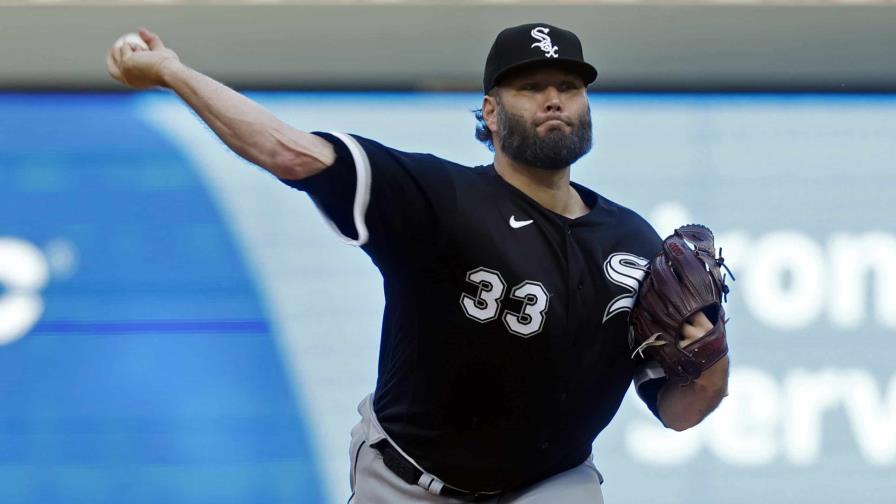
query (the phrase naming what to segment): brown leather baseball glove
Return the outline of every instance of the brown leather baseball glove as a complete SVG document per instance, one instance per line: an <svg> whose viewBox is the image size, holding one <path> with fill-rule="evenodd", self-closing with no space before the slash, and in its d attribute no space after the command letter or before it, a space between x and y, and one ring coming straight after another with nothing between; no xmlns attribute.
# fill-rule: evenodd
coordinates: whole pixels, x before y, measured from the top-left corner
<svg viewBox="0 0 896 504"><path fill-rule="evenodd" d="M727 297L729 290L721 271L722 266L730 274L720 253L716 255L713 232L706 227L695 223L680 227L663 241L662 251L650 262L647 274L641 283L635 306L632 311L629 341L634 355L640 354L659 363L670 380L686 383L690 382L728 353L722 297ZM682 324L691 316L702 311L714 326L707 334L683 347L679 345Z"/></svg>

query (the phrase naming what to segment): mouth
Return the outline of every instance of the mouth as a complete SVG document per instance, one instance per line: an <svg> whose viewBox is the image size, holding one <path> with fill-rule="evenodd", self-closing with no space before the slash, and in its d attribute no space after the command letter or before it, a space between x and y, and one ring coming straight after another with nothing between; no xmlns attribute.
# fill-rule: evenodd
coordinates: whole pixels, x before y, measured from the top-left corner
<svg viewBox="0 0 896 504"><path fill-rule="evenodd" d="M557 130L565 132L572 129L572 126L562 120L558 119L550 119L539 124L535 129L540 130L546 133L551 131L555 131Z"/></svg>
<svg viewBox="0 0 896 504"><path fill-rule="evenodd" d="M544 121L538 125L539 127L543 125L562 125L571 126L568 122L559 118L551 118L553 119L548 119Z"/></svg>

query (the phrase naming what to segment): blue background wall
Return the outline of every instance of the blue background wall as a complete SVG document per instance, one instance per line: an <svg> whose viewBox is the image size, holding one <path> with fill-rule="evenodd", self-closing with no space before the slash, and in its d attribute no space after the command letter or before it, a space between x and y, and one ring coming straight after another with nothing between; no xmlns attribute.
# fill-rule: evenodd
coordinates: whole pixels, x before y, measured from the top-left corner
<svg viewBox="0 0 896 504"><path fill-rule="evenodd" d="M171 143L135 116L134 100L124 96L6 96L0 97L0 207L3 236L33 244L48 266L50 281L41 293L44 309L26 337L0 348L0 496L1 502L321 502L323 493L301 406L288 379L253 278L224 221L190 164ZM14 261L6 260L3 269L15 270Z"/></svg>
<svg viewBox="0 0 896 504"><path fill-rule="evenodd" d="M304 197L234 155L179 101L165 93L134 95L0 94L0 403L0 502L340 503L348 497L348 432L357 418L353 407L373 386L382 301L378 275L363 253L340 244ZM702 426L682 434L665 432L631 396L596 445L597 464L607 478L604 490L608 502L890 502L896 485L896 375L893 370L896 318L896 234L891 197L896 149L896 100L893 96L773 95L597 95L592 97L596 149L574 167L573 178L648 217L662 235L692 219L713 226L738 277L730 304L733 369L730 398ZM488 163L490 154L472 139L472 114L481 97L473 94L264 93L251 95L298 128L356 132L405 150L426 151L468 164Z"/></svg>

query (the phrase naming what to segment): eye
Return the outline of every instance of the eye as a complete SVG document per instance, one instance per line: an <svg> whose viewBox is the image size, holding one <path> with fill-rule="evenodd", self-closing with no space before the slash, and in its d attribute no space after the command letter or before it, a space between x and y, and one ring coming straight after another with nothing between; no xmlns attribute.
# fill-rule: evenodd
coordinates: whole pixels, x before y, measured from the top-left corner
<svg viewBox="0 0 896 504"><path fill-rule="evenodd" d="M524 82L520 87L521 90L528 91L533 91L537 89L537 87L535 83L531 82Z"/></svg>

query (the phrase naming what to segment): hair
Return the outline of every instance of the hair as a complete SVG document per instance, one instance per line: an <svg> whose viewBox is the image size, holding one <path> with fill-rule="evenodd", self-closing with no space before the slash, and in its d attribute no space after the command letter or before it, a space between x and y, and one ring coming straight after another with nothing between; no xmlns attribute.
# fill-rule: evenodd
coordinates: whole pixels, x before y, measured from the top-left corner
<svg viewBox="0 0 896 504"><path fill-rule="evenodd" d="M492 152L494 152L493 132L490 129L485 121L482 108L471 110L477 122L475 129L475 138L482 143ZM494 98L500 107L500 100L499 96L495 91L495 87L486 94Z"/></svg>

